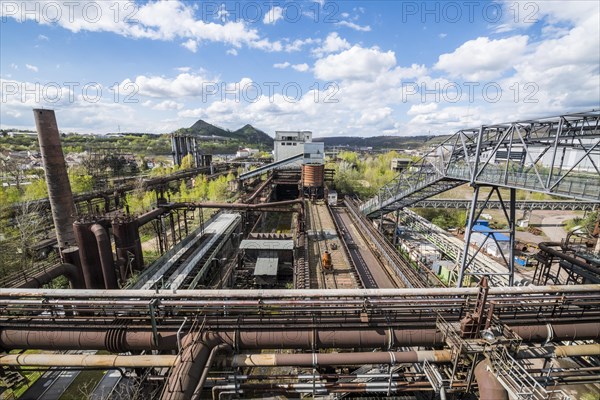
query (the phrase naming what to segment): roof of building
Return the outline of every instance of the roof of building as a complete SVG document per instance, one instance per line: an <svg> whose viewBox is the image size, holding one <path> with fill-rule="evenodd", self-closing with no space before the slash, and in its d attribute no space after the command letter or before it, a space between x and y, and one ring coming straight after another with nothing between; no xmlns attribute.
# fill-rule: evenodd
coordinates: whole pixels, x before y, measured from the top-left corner
<svg viewBox="0 0 600 400"><path fill-rule="evenodd" d="M294 246L293 240L266 240L248 239L242 241L239 248L249 250L293 250Z"/></svg>
<svg viewBox="0 0 600 400"><path fill-rule="evenodd" d="M275 252L269 252L261 252L258 257L255 265L254 274L256 276L276 276L278 268L278 258Z"/></svg>
<svg viewBox="0 0 600 400"><path fill-rule="evenodd" d="M493 236L498 242L506 241L510 241L509 237L501 233L496 232L492 229L487 226L481 225L474 225L473 227L473 231L476 232L485 233L489 233L488 237L489 236Z"/></svg>

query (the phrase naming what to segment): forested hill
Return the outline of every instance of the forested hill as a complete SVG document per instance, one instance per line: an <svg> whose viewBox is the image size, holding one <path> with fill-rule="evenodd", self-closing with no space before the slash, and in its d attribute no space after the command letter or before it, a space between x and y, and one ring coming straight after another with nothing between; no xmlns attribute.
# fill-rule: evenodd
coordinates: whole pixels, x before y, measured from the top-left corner
<svg viewBox="0 0 600 400"><path fill-rule="evenodd" d="M216 136L222 138L232 139L241 143L245 143L250 146L259 147L273 147L273 138L263 131L256 128L249 124L246 125L234 131L226 130L202 120L199 120L188 128L181 128L174 133L183 133L201 136Z"/></svg>
<svg viewBox="0 0 600 400"><path fill-rule="evenodd" d="M348 146L354 148L367 147L371 147L374 149L412 149L428 144L438 143L447 136L384 136L366 137L340 136L335 137L331 137L315 138L314 141L320 142L324 142L326 147L341 146Z"/></svg>

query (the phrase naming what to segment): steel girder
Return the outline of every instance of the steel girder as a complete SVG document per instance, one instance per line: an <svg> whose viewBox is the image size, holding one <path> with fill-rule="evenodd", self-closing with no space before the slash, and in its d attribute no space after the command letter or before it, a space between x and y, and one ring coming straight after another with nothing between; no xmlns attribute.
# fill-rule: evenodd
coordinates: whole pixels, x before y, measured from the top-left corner
<svg viewBox="0 0 600 400"><path fill-rule="evenodd" d="M361 205L361 211L371 218L413 204L415 199L424 199L466 182L476 185L484 185L527 190L592 202L600 202L600 111L592 111L576 113L541 119L521 121L495 125L485 125L475 129L460 130L397 176L380 190L379 195ZM439 183L448 181L459 182L455 185Z"/></svg>

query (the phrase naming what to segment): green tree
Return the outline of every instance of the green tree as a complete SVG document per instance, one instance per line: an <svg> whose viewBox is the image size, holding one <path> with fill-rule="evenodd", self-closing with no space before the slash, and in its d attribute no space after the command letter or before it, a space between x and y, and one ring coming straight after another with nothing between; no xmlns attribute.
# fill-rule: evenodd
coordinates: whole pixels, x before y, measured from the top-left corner
<svg viewBox="0 0 600 400"><path fill-rule="evenodd" d="M212 201L218 201L225 200L228 196L227 197L228 191L228 185L226 177L220 176L219 177L210 181L208 185L208 199Z"/></svg>
<svg viewBox="0 0 600 400"><path fill-rule="evenodd" d="M24 197L27 200L35 200L44 198L48 197L47 185L45 179L35 179L25 188Z"/></svg>
<svg viewBox="0 0 600 400"><path fill-rule="evenodd" d="M192 156L192 154L187 154L187 155L183 157L181 162L180 167L181 170L185 170L193 168L194 164L194 160Z"/></svg>
<svg viewBox="0 0 600 400"><path fill-rule="evenodd" d="M69 172L69 178L71 189L73 193L83 193L92 191L94 187L94 179L91 175L80 173L76 171Z"/></svg>

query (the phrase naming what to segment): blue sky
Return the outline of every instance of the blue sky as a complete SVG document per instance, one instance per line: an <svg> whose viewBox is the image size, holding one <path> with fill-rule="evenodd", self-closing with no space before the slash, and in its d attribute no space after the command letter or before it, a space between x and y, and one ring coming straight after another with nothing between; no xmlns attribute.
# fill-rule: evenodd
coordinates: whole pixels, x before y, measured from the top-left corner
<svg viewBox="0 0 600 400"><path fill-rule="evenodd" d="M309 129L319 136L349 135L364 136L384 135L444 134L475 125L598 108L600 101L600 5L594 1L569 2L569 8L559 1L443 2L383 1L255 1L233 2L209 1L50 1L39 2L2 0L1 4L0 40L1 128L33 128L32 107L55 108L61 130L100 133L123 131L166 133L201 119L232 130L249 123L271 134L277 129Z"/></svg>

